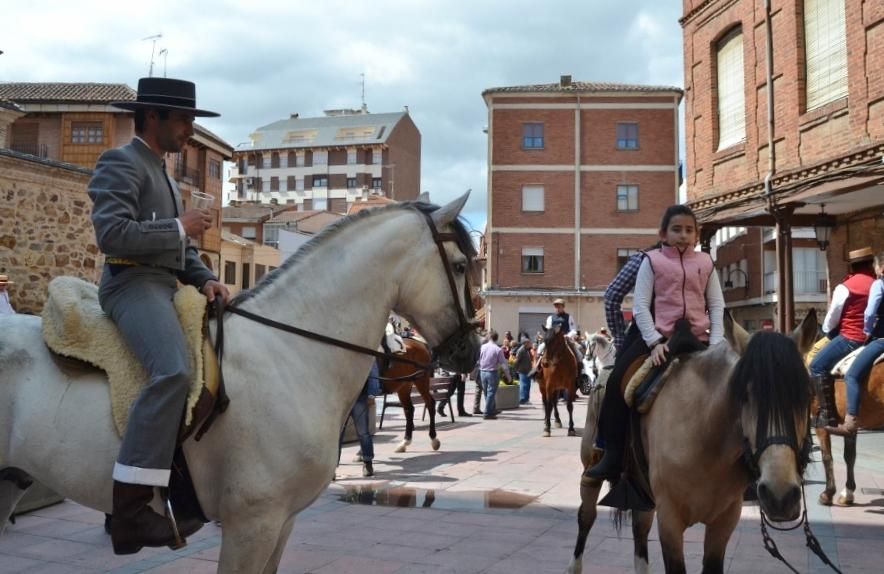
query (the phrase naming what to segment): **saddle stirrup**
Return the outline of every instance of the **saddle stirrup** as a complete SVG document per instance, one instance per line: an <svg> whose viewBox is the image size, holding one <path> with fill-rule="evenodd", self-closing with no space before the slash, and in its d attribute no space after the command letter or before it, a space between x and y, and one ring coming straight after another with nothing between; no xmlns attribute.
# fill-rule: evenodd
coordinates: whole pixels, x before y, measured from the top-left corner
<svg viewBox="0 0 884 574"><path fill-rule="evenodd" d="M186 539L181 536L171 503L168 489L163 489L162 494L164 502L166 517L168 519L174 535L174 544L169 546L173 550L179 550L187 545Z"/></svg>

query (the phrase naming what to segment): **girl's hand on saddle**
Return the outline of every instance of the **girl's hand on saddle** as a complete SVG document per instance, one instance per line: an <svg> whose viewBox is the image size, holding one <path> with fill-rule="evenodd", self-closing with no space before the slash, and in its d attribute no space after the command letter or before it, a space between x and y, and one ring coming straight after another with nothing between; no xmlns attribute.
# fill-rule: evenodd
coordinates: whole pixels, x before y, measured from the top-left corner
<svg viewBox="0 0 884 574"><path fill-rule="evenodd" d="M220 296L225 304L229 303L230 296L229 292L225 285L215 280L209 280L203 285L202 292L207 298L209 303L213 303L216 296Z"/></svg>
<svg viewBox="0 0 884 574"><path fill-rule="evenodd" d="M653 365L658 366L662 364L666 361L666 356L669 351L668 346L664 343L658 343L653 349L650 356Z"/></svg>

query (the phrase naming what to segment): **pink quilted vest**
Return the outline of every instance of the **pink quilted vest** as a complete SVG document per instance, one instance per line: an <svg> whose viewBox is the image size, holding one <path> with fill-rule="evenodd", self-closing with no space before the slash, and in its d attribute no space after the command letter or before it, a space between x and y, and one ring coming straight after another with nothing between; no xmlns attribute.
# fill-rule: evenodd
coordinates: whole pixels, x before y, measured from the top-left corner
<svg viewBox="0 0 884 574"><path fill-rule="evenodd" d="M707 332L710 326L710 321L706 311L705 291L710 275L715 270L711 256L707 253L688 250L682 253L675 247L665 245L659 248L646 252L655 275L654 288L653 311L657 330L668 338L672 336L676 321L684 317L690 322L693 334L702 341L708 341L709 336Z"/></svg>

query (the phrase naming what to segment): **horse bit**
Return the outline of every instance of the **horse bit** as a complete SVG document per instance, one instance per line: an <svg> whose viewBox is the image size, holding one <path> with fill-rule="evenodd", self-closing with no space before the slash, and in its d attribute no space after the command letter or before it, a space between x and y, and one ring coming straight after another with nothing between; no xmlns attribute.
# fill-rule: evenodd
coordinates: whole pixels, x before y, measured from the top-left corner
<svg viewBox="0 0 884 574"><path fill-rule="evenodd" d="M786 559L779 550L774 540L769 533L767 527L782 532L794 530L803 525L803 531L805 535L807 547L825 564L839 574L843 574L831 561L822 548L818 540L811 530L807 516L807 505L803 477L801 484L802 508L802 515L796 524L788 527L776 527L766 515L760 503L759 508L761 521L760 525L764 547L770 555L784 563L794 574L800 574ZM794 436L778 435L770 436L766 435L758 445L753 453L750 441L743 432L743 447L742 458L753 485L757 483L761 473L758 463L762 454L767 447L778 444L789 446L794 451L801 467L808 460L812 443L809 426L807 436L799 452ZM801 475L804 469L800 467Z"/></svg>

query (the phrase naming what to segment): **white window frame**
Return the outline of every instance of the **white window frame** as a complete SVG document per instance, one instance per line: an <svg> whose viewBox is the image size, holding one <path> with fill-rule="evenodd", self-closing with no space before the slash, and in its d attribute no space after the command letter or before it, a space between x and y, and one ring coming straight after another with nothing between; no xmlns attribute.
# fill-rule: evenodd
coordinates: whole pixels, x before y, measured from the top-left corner
<svg viewBox="0 0 884 574"><path fill-rule="evenodd" d="M844 0L804 0L804 20L806 103L806 111L810 111L847 96L848 92L848 64L846 38L846 28Z"/></svg>
<svg viewBox="0 0 884 574"><path fill-rule="evenodd" d="M314 197L312 201L311 210L318 211L323 211L328 209L328 202L327 198L316 198Z"/></svg>
<svg viewBox="0 0 884 574"><path fill-rule="evenodd" d="M545 190L543 185L522 185L522 212L545 212Z"/></svg>
<svg viewBox="0 0 884 574"><path fill-rule="evenodd" d="M544 261L544 248L540 247L523 247L521 251L521 273L526 274L542 274L545 272ZM526 261L526 258L533 258L539 258L535 260L537 270L534 271L530 270L530 261Z"/></svg>
<svg viewBox="0 0 884 574"><path fill-rule="evenodd" d="M619 212L634 212L639 210L639 185L635 184L618 184L616 188L616 210ZM626 208L621 208L621 190L626 190Z"/></svg>
<svg viewBox="0 0 884 574"><path fill-rule="evenodd" d="M305 165L305 153L302 151L300 151L296 153L296 167L304 167Z"/></svg>
<svg viewBox="0 0 884 574"><path fill-rule="evenodd" d="M353 165L357 164L357 150L353 149L348 149L347 152L347 164L349 165Z"/></svg>
<svg viewBox="0 0 884 574"><path fill-rule="evenodd" d="M328 165L328 150L313 150L313 166L322 165Z"/></svg>
<svg viewBox="0 0 884 574"><path fill-rule="evenodd" d="M241 236L245 239L255 241L257 236L257 228L254 226L243 226L241 230L242 235Z"/></svg>
<svg viewBox="0 0 884 574"><path fill-rule="evenodd" d="M379 149L372 149L372 165L382 165L383 161L383 150Z"/></svg>
<svg viewBox="0 0 884 574"><path fill-rule="evenodd" d="M745 76L742 29L737 28L719 41L716 54L717 68L717 82L716 86L717 100L718 145L716 150L722 150L746 141L745 86Z"/></svg>

